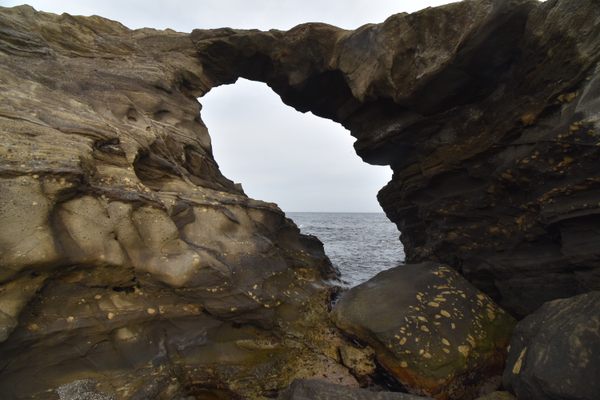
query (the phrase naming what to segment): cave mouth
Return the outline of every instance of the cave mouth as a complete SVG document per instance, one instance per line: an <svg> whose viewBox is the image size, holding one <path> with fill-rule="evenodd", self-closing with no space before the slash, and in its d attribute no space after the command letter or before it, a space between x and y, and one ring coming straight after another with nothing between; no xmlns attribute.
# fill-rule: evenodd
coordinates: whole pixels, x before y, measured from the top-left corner
<svg viewBox="0 0 600 400"><path fill-rule="evenodd" d="M376 199L377 192L392 178L389 166L376 166L365 163L357 156L353 148L354 139L347 130L338 123L307 113L302 113L282 103L281 99L265 83L239 79L235 84L216 87L200 99L202 106L201 116L211 135L213 153L223 175L243 185L244 190L249 197L277 203L305 234L317 236L324 244L326 253L341 273L342 282L347 286L353 286L367 280L379 272L403 263L404 253L396 226L387 219Z"/></svg>

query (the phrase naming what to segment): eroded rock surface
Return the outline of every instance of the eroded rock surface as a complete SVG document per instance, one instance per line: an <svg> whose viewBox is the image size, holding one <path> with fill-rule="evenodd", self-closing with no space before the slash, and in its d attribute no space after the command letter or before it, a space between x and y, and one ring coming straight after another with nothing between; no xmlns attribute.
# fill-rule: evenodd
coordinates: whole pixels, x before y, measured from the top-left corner
<svg viewBox="0 0 600 400"><path fill-rule="evenodd" d="M347 334L374 347L378 361L406 387L417 393L444 399L474 399L479 389L490 377L502 374L506 350L515 321L510 316L448 266L432 263L404 265L385 271L368 281L347 291L337 303L333 311L333 318L337 326Z"/></svg>
<svg viewBox="0 0 600 400"><path fill-rule="evenodd" d="M378 194L381 205L400 230L409 262L436 261L449 265L515 315L526 315L549 300L600 288L599 183L600 4L593 0L471 0L394 17L350 31L323 24L304 24L288 31L196 30L189 34L149 29L133 30L103 18L39 13L27 6L0 10L0 369L0 393L7 398L47 398L51 390L88 379L98 382L97 392L123 399L212 393L216 396L273 396L295 378L318 376L349 385L371 368L367 357L339 356L346 343L334 332L326 314L331 288L324 280L336 275L316 239L302 235L275 205L250 199L218 170L196 99L215 87L243 77L266 82L290 106L341 122L356 137L355 150L367 163L391 165L394 179Z"/></svg>
<svg viewBox="0 0 600 400"><path fill-rule="evenodd" d="M330 288L323 280L336 275L317 238L303 236L274 204L251 200L220 173L213 158L208 133L199 116L200 106L195 98L207 90L196 48L188 34L146 29L132 32L118 23L97 17L85 18L39 13L26 6L0 11L0 226L0 398L48 398L48 392L69 383L97 379L102 393L119 398L149 398L199 393L207 387L228 390L250 398L286 387L294 377L328 376L337 382L357 384L348 370L337 362L337 349L326 314Z"/></svg>
<svg viewBox="0 0 600 400"><path fill-rule="evenodd" d="M227 30L191 32L206 74L212 82L233 82L238 76L267 82L289 106L341 122L357 140L354 147L365 162L392 166L394 178L377 196L388 217L398 225L408 262L435 260L452 266L508 310L522 317L549 300L600 288L598 213L599 102L600 6L597 1L469 0L411 14L398 14L377 25L366 25L352 32L321 24L303 24L287 32L256 32Z"/></svg>
<svg viewBox="0 0 600 400"><path fill-rule="evenodd" d="M511 393L503 391L496 391L483 396L478 398L477 400L514 400L516 399Z"/></svg>
<svg viewBox="0 0 600 400"><path fill-rule="evenodd" d="M511 341L509 355L503 378L505 386L516 394L519 399L541 400L546 399L577 399L588 400L597 399L600 395L600 383L597 378L600 374L600 291L595 291L567 299L554 300L545 304L541 308L518 323Z"/></svg>

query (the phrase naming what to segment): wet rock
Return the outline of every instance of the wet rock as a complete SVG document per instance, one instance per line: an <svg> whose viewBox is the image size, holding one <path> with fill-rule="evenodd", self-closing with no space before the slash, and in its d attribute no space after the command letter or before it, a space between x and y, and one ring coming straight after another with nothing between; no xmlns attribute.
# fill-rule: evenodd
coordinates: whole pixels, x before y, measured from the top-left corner
<svg viewBox="0 0 600 400"><path fill-rule="evenodd" d="M600 292L596 291L566 299L555 300L545 304L538 310L518 323L511 341L509 354L503 377L504 386L516 394L519 399L528 399L537 400L555 398L591 400L600 397L600 383L597 378L600 374Z"/></svg>
<svg viewBox="0 0 600 400"><path fill-rule="evenodd" d="M449 267L434 263L404 265L381 273L363 284L351 289L340 298L332 313L335 323L343 332L368 344L375 349L377 360L406 387L413 392L440 398L463 399L475 398L479 388L487 380L501 373L504 363L505 351L515 321L485 295L475 288Z"/></svg>
<svg viewBox="0 0 600 400"><path fill-rule="evenodd" d="M403 393L391 392L375 392L364 389L349 388L344 386L333 384L319 380L296 380L277 398L280 400L373 400L424 400L428 398Z"/></svg>

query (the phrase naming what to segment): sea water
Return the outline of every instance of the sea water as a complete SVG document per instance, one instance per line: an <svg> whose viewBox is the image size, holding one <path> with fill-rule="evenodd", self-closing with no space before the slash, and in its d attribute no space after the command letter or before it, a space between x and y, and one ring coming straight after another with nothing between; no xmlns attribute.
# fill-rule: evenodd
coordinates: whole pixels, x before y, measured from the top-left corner
<svg viewBox="0 0 600 400"><path fill-rule="evenodd" d="M325 251L333 264L340 270L342 283L346 286L350 287L360 284L382 271L404 263L404 254L398 231L395 225L388 220L384 213L322 213L294 212L285 214L292 219L300 229L302 233L317 236L324 244Z"/></svg>

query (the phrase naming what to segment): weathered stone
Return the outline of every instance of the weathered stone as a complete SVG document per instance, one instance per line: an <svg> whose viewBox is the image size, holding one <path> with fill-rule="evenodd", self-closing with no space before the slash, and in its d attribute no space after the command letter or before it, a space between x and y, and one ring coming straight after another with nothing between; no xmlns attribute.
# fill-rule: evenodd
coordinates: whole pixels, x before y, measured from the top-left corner
<svg viewBox="0 0 600 400"><path fill-rule="evenodd" d="M513 314L525 316L546 301L600 288L598 217L598 175L599 139L598 98L600 47L600 6L596 0L568 1L475 0L456 3L415 13L394 15L381 24L370 24L351 32L320 24L305 24L286 32L254 32L230 30L192 32L206 76L214 84L235 81L239 76L266 82L290 106L341 122L356 139L355 150L367 163L390 165L394 172L392 180L377 196L388 217L398 225L408 262L437 261L450 265Z"/></svg>
<svg viewBox="0 0 600 400"><path fill-rule="evenodd" d="M329 376L334 381L357 386L355 378L338 361L338 345L344 342L335 335L326 313L331 288L323 281L336 275L317 238L302 235L274 204L249 199L238 187L221 175L212 156L209 133L199 117L200 105L195 98L208 90L194 43L187 34L147 29L132 31L116 22L97 17L87 18L39 13L26 6L0 11L0 251L0 399L46 398L52 389L64 394L72 382L98 381L106 391L126 400L192 394L215 388L252 398L287 387L295 377Z"/></svg>
<svg viewBox="0 0 600 400"><path fill-rule="evenodd" d="M546 399L576 399L587 400L598 399L600 395L600 383L598 379L600 375L600 291L596 291L566 299L555 300L544 304L541 308L518 323L511 341L509 354L503 378L505 387L515 393L519 399L541 400Z"/></svg>
<svg viewBox="0 0 600 400"><path fill-rule="evenodd" d="M425 400L429 398L416 396L404 393L392 392L376 392L363 389L349 388L344 386L333 384L320 380L295 380L290 387L280 394L278 400Z"/></svg>
<svg viewBox="0 0 600 400"><path fill-rule="evenodd" d="M505 351L515 321L484 294L480 292L449 267L433 263L403 265L381 273L370 280L346 292L337 303L332 313L336 325L347 334L369 344L374 348L379 362L411 391L439 398L466 399L475 398L481 385L492 376L501 374L504 365Z"/></svg>
<svg viewBox="0 0 600 400"><path fill-rule="evenodd" d="M275 205L250 199L219 171L196 99L215 87L243 77L266 82L290 106L341 122L356 138L356 152L368 163L391 165L394 179L378 194L381 205L400 230L409 262L434 260L448 264L514 314L526 315L548 300L600 289L598 217L599 165L600 5L597 1L471 0L389 18L383 23L348 31L322 24L303 24L289 31L196 30L189 34L149 29L132 30L103 18L38 13L26 6L0 10L0 346L0 395L9 398L37 398L73 380L96 379L123 398L192 395L214 389L251 398L273 394L297 377L329 376L332 381L358 384L341 362L339 348L347 345L331 327L325 312L331 289L324 281L335 274L318 240L302 235ZM376 348L379 359L395 365L389 351ZM414 365L425 374L432 362Z"/></svg>
<svg viewBox="0 0 600 400"><path fill-rule="evenodd" d="M60 400L115 400L114 396L97 391L97 382L87 379L89 380L78 380L62 386L56 390Z"/></svg>
<svg viewBox="0 0 600 400"><path fill-rule="evenodd" d="M353 375L358 378L366 379L371 376L375 375L376 371L376 365L374 361L375 356L373 350L369 347L359 348L349 345L344 345L339 348L341 363L352 371Z"/></svg>

